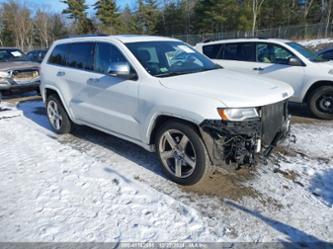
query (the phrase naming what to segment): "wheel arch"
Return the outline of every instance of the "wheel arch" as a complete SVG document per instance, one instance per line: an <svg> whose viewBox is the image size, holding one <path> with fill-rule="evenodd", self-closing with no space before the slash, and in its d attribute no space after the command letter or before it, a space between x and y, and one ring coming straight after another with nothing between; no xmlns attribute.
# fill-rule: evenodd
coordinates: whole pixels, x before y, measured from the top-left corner
<svg viewBox="0 0 333 249"><path fill-rule="evenodd" d="M63 97L62 96L57 89L52 87L46 86L43 91L42 95L45 102L46 104L47 97L53 94L57 96L60 100L67 114L72 122L73 122L74 119L72 118L74 117L70 111L69 110L67 106L64 101Z"/></svg>
<svg viewBox="0 0 333 249"><path fill-rule="evenodd" d="M325 86L333 86L333 81L325 80L321 80L323 81L318 81L312 84L307 90L305 95L303 99L303 103L307 103L309 99L309 98L313 92L314 91L320 87Z"/></svg>
<svg viewBox="0 0 333 249"><path fill-rule="evenodd" d="M153 126L150 133L149 140L149 145L153 146L153 147L156 151L156 148L155 141L158 130L165 122L173 121L177 121L191 126L202 140L203 144L205 148L208 153L208 158L210 162L211 165L213 165L212 154L211 146L206 142L208 141L212 142L205 135L199 125L194 122L180 117L176 117L167 115L158 115L154 121Z"/></svg>
<svg viewBox="0 0 333 249"><path fill-rule="evenodd" d="M150 134L149 135L149 144L152 145L154 144L158 130L165 122L176 121L192 126L199 136L201 137L201 132L200 134L199 126L193 121L188 120L183 118L172 116L161 114L154 119Z"/></svg>

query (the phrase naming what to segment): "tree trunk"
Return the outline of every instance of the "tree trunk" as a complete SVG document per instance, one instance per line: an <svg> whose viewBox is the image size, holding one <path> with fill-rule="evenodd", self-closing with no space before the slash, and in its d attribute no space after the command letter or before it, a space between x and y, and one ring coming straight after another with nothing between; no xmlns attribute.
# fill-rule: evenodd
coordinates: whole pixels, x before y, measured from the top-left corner
<svg viewBox="0 0 333 249"><path fill-rule="evenodd" d="M328 31L330 23L331 15L332 4L332 0L329 0L327 8L328 9L327 14L326 24L325 29L325 37L328 37Z"/></svg>

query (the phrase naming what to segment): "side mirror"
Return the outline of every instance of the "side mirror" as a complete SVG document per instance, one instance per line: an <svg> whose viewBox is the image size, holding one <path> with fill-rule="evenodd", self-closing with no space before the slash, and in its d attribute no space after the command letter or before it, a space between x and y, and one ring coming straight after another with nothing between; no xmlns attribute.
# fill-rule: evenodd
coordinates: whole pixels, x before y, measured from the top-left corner
<svg viewBox="0 0 333 249"><path fill-rule="evenodd" d="M136 75L136 74L131 73L131 68L129 64L125 62L120 62L118 63L111 63L108 69L108 74L111 76L124 78L128 79L132 79L137 76Z"/></svg>
<svg viewBox="0 0 333 249"><path fill-rule="evenodd" d="M297 58L296 57L292 57L290 58L289 59L288 64L292 66L302 66L302 65L301 61Z"/></svg>

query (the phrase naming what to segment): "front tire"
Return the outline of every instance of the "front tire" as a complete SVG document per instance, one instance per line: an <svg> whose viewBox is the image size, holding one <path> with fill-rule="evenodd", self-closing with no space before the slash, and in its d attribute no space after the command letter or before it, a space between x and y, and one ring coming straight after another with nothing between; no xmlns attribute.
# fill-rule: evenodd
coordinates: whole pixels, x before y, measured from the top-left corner
<svg viewBox="0 0 333 249"><path fill-rule="evenodd" d="M212 167L209 160L204 144L201 138L192 126L182 122L176 121L171 121L162 126L157 133L155 144L158 156L162 166L163 172L173 181L178 184L187 186L201 183L207 179L210 175Z"/></svg>
<svg viewBox="0 0 333 249"><path fill-rule="evenodd" d="M313 115L319 118L328 120L332 120L333 118L333 86L323 86L318 88L310 95L308 103L309 108Z"/></svg>
<svg viewBox="0 0 333 249"><path fill-rule="evenodd" d="M47 113L48 118L51 125L54 131L58 134L66 134L71 132L72 127L72 123L66 111L63 106L63 105L58 96L54 95L50 95L47 99L46 103Z"/></svg>

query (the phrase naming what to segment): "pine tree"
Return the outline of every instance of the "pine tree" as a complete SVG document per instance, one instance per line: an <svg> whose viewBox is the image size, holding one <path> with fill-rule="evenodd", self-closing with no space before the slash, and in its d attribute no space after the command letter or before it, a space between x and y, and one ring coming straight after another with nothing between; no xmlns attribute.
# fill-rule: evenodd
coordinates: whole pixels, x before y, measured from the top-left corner
<svg viewBox="0 0 333 249"><path fill-rule="evenodd" d="M119 32L129 34L138 33L136 23L135 17L129 5L127 4L122 12L120 16L120 25Z"/></svg>
<svg viewBox="0 0 333 249"><path fill-rule="evenodd" d="M85 2L85 0L66 0L62 1L64 4L68 5L67 9L64 9L62 13L65 14L69 15L69 17L67 18L73 19L77 21L85 17L86 17L86 11L88 8L88 7Z"/></svg>
<svg viewBox="0 0 333 249"><path fill-rule="evenodd" d="M91 33L89 32L94 32L95 30L94 26L91 20L87 17L87 12L85 11L89 8L88 7L85 1L86 0L63 0L65 1L61 1L69 7L65 8L62 13L68 15L69 20L70 19L74 19L74 23L76 27L76 32L80 34Z"/></svg>
<svg viewBox="0 0 333 249"><path fill-rule="evenodd" d="M233 0L202 0L197 3L195 8L196 22L196 29L200 32L204 32L208 33L219 32L231 31L244 30L248 30L251 23L251 13L245 4L241 3L245 1Z"/></svg>
<svg viewBox="0 0 333 249"><path fill-rule="evenodd" d="M119 15L116 3L114 0L99 0L94 4L94 8L96 11L96 17L98 18L102 25L101 24L102 31L107 32L112 34L117 33L117 30L119 30L119 24L120 26L119 19Z"/></svg>
<svg viewBox="0 0 333 249"><path fill-rule="evenodd" d="M158 21L160 17L160 12L158 8L157 0L138 0L138 9L136 14L137 18L138 31L141 33L148 34L152 34L156 33L156 27L158 23Z"/></svg>

